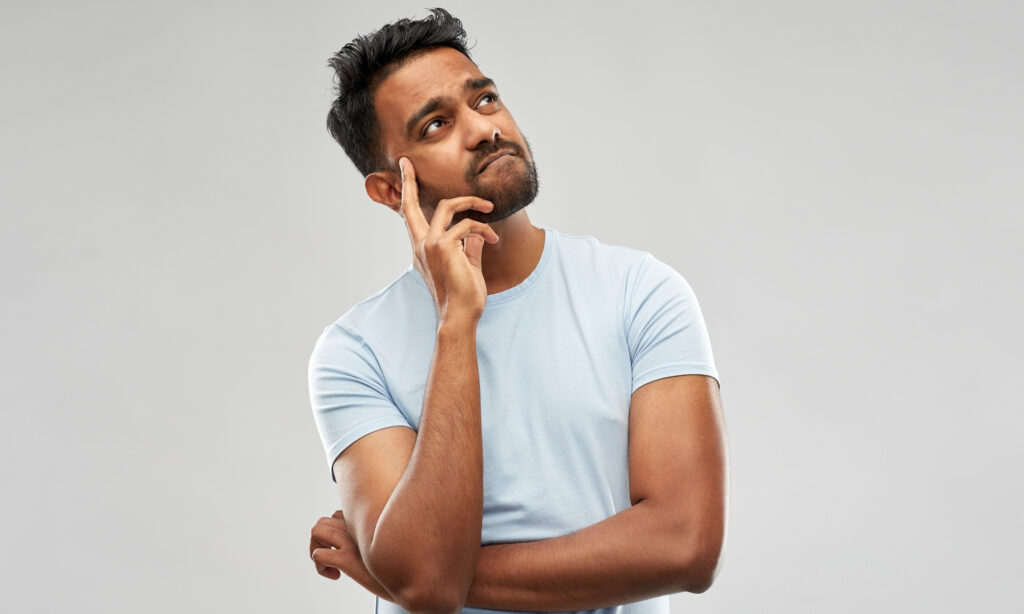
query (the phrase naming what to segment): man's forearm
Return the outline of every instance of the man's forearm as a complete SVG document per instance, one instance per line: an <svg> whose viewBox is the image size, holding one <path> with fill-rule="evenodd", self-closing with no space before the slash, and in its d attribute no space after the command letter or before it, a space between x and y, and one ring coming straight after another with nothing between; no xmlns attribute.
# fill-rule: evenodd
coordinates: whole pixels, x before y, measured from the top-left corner
<svg viewBox="0 0 1024 614"><path fill-rule="evenodd" d="M380 515L365 561L370 572L388 589L410 590L404 597L413 600L446 592L453 586L465 588L472 577L480 547L482 512L482 454L479 381L476 348L476 322L443 324L438 329L435 349L424 395L424 405L414 448L405 471Z"/></svg>
<svg viewBox="0 0 1024 614"><path fill-rule="evenodd" d="M596 524L564 536L538 541L485 546L481 548L466 605L479 608L556 612L607 607L677 592L702 590L709 584L714 564L708 569L708 557L702 555L694 545L699 540L687 538L685 532L660 509L647 501L641 502Z"/></svg>

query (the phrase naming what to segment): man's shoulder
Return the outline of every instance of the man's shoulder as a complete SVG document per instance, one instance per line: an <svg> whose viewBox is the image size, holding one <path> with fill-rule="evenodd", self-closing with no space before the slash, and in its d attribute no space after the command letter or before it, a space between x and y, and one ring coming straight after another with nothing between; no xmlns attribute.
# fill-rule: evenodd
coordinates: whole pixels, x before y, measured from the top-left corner
<svg viewBox="0 0 1024 614"><path fill-rule="evenodd" d="M604 286L609 283L616 287L621 288L632 285L635 280L655 259L649 251L607 242L590 235L575 235L554 231L566 275L575 278L593 276L592 282Z"/></svg>
<svg viewBox="0 0 1024 614"><path fill-rule="evenodd" d="M410 315L422 310L416 306L429 298L429 294L414 268L410 267L390 283L354 305L332 323L326 329L340 328L355 336L362 337L373 334L380 326L393 326Z"/></svg>
<svg viewBox="0 0 1024 614"><path fill-rule="evenodd" d="M552 229L564 257L572 259L584 259L592 262L629 268L637 266L650 256L649 252L634 248L606 242L591 235L574 235Z"/></svg>
<svg viewBox="0 0 1024 614"><path fill-rule="evenodd" d="M650 251L609 243L588 235L572 235L555 230L556 241L563 260L563 275L568 279L578 280L577 286L584 286L591 290L602 292L608 291L623 292L628 295L645 294L667 282L675 284L687 284L681 272L667 262L658 258Z"/></svg>

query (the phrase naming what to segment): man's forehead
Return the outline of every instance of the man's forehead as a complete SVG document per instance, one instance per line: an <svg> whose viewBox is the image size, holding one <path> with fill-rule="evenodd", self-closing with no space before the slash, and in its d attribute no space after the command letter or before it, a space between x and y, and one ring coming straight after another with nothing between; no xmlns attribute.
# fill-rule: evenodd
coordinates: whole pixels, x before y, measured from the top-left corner
<svg viewBox="0 0 1024 614"><path fill-rule="evenodd" d="M419 54L408 60L380 83L375 92L374 101L378 116L385 130L401 129L406 120L420 107L433 98L448 96L459 96L470 82L485 78L476 65L467 57L455 49L443 47Z"/></svg>

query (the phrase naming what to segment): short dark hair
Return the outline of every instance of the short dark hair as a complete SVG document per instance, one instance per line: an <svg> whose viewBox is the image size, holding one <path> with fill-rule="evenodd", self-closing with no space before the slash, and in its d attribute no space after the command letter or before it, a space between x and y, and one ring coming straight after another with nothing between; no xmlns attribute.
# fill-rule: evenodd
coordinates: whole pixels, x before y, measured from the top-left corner
<svg viewBox="0 0 1024 614"><path fill-rule="evenodd" d="M373 103L373 96L380 83L412 56L424 51L441 47L452 47L469 58L465 31L460 20L441 8L430 9L431 15L421 20L402 19L384 26L366 36L358 36L330 58L327 64L335 71L336 97L327 116L327 128L363 176L390 166L381 149L379 121Z"/></svg>

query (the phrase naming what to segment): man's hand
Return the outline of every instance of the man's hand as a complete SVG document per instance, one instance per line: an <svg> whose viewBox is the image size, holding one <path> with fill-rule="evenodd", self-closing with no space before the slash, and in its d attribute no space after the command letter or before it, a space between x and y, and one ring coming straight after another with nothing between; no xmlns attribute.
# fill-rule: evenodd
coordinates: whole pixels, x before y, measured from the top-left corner
<svg viewBox="0 0 1024 614"><path fill-rule="evenodd" d="M464 196L439 201L429 225L420 207L415 171L409 158L400 158L399 163L402 173L402 202L400 212L406 223L412 245L415 265L423 276L435 301L439 324L447 317L467 317L478 320L485 308L487 293L481 266L483 242L496 243L499 237L489 225L470 219L464 219L449 228L455 213L471 209L486 212L493 210L493 203L474 196Z"/></svg>
<svg viewBox="0 0 1024 614"><path fill-rule="evenodd" d="M349 532L342 511L338 510L329 518L320 518L311 530L310 553L318 574L332 580L340 579L341 571L375 595L383 599L394 602L393 598L373 577L366 568L356 543Z"/></svg>

